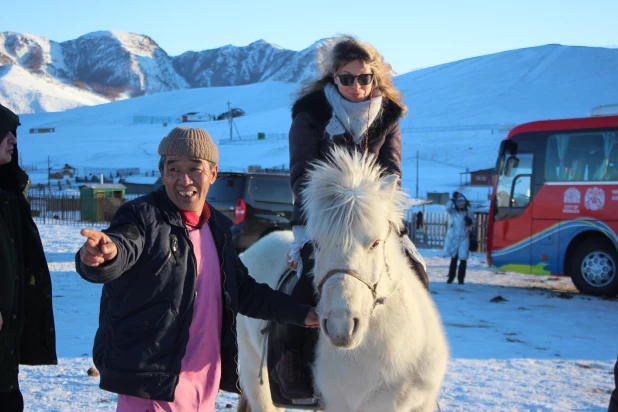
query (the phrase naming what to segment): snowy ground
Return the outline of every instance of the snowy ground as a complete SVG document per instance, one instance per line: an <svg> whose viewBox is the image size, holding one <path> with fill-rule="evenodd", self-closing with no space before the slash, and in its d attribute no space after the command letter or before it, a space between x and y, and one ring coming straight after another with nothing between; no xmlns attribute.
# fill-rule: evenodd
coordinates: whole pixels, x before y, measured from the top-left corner
<svg viewBox="0 0 618 412"><path fill-rule="evenodd" d="M439 401L443 411L606 411L613 384L612 368L618 351L618 328L616 322L618 300L579 296L569 280L492 272L485 266L484 255L470 257L468 275L464 286L448 285L444 282L448 261L436 251L422 251L428 261L432 295L438 306L447 332L452 354L447 375ZM20 377L26 403L26 411L115 411L116 395L98 389L98 378L87 376L86 371L92 366L91 349L97 322L100 287L83 281L74 271L74 254L82 242L78 227L39 225L52 275L59 365L47 367L22 367ZM217 407L221 411L235 409L236 397L221 393ZM499 296L506 300L498 303L491 300Z"/></svg>

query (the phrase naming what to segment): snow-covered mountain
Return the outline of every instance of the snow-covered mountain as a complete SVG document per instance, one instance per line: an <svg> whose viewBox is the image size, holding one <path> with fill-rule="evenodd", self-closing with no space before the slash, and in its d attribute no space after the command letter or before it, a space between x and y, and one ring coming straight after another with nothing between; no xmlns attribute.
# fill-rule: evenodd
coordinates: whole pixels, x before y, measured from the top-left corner
<svg viewBox="0 0 618 412"><path fill-rule="evenodd" d="M280 48L263 40L259 40L245 47L235 47L230 45L215 49L198 52L187 52L173 58L174 66L178 72L188 81L191 87L233 86L268 81L278 81L292 83L300 83L318 76L318 57L330 41L322 40L299 52Z"/></svg>
<svg viewBox="0 0 618 412"><path fill-rule="evenodd" d="M287 50L261 40L244 47L225 46L217 49L185 53L172 58L148 36L129 33L102 31L85 35L77 39L58 43L39 36L7 32L0 34L0 102L19 113L53 112L86 105L94 105L114 100L192 88L235 86L266 82L301 83L316 76L322 53L332 40L321 40L301 51ZM546 45L477 57L417 70L396 77L396 85L405 93L414 125L472 124L514 122L536 117L541 104L547 117L565 117L562 101L577 101L591 108L593 104L618 103L618 49ZM567 116L580 116L578 112Z"/></svg>
<svg viewBox="0 0 618 412"><path fill-rule="evenodd" d="M0 33L0 102L20 113L29 113L45 111L59 111L78 106L99 104L119 99L189 88L243 85L266 81L279 81L295 83L306 81L316 75L318 55L327 41L320 41L300 52L286 50L261 40L244 47L229 46L197 52L187 52L172 58L150 37L138 34L107 31L100 31L83 35L77 39L59 43L39 36L9 32ZM43 83L49 87L33 89L37 83Z"/></svg>
<svg viewBox="0 0 618 412"><path fill-rule="evenodd" d="M61 43L65 65L68 69L64 76L74 82L82 82L88 85L98 85L112 89L108 97L113 97L114 90L132 97L180 89L189 87L187 83L174 69L172 60L164 50L160 48L156 42L149 37L130 33L112 32L97 32L88 34L77 39Z"/></svg>

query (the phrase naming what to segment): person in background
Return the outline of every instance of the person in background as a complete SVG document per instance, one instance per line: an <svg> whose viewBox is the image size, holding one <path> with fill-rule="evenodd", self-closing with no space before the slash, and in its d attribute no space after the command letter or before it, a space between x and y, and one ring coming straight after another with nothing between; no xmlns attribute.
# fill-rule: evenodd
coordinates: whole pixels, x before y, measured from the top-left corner
<svg viewBox="0 0 618 412"><path fill-rule="evenodd" d="M416 228L417 230L422 229L423 225L423 212L419 211L416 215Z"/></svg>
<svg viewBox="0 0 618 412"><path fill-rule="evenodd" d="M18 166L17 128L20 124L18 116L0 104L0 412L21 412L24 408L23 396L19 388L18 375L20 364L35 365L57 365L55 332L52 299L51 279L39 233L31 215L30 208L26 195L29 184L28 175Z"/></svg>
<svg viewBox="0 0 618 412"><path fill-rule="evenodd" d="M376 157L378 164L384 168L385 173L401 176L402 142L399 121L407 112L400 91L392 84L391 67L371 44L362 42L351 36L341 36L327 53L323 66L321 78L305 86L301 91L292 108L292 123L289 135L290 165L290 181L295 198L291 224L294 235L294 242L290 250L290 266L297 269L299 279L291 295L299 302L311 305L314 301L312 245L307 236L302 211L302 189L306 181L306 172L312 162L325 159L333 145L346 147L350 150L365 151ZM275 367L283 396L290 399L309 398L313 393L309 377L308 359L303 359L301 349L306 339L306 331L302 328L289 326L284 354ZM428 283L424 261L407 235L400 234L402 243L421 282L427 287Z"/></svg>
<svg viewBox="0 0 618 412"><path fill-rule="evenodd" d="M230 230L232 222L206 202L208 190L217 178L219 156L217 147L204 129L176 127L159 144L159 168L164 187L121 206L106 230L83 229L81 233L88 238L76 255L76 270L87 281L103 284L99 322L93 349L93 359L100 372L100 388L119 394L117 410L122 412L165 411L214 411L218 389L239 393L237 369L236 314L241 313L247 316L284 323L289 322L306 327L318 327L317 313L309 306L295 303L290 297L254 280L236 254Z"/></svg>
<svg viewBox="0 0 618 412"><path fill-rule="evenodd" d="M614 384L615 386L610 398L610 403L608 408L608 412L618 412L618 360L617 360L614 367Z"/></svg>
<svg viewBox="0 0 618 412"><path fill-rule="evenodd" d="M463 194L454 191L452 198L447 203L445 207L449 217L449 221L444 248L445 252L451 259L448 275L447 283L451 284L454 280L457 272L458 284L464 284L465 279L470 242L470 228L474 223L474 215L469 207L469 203ZM459 259L459 270L457 270L457 265Z"/></svg>

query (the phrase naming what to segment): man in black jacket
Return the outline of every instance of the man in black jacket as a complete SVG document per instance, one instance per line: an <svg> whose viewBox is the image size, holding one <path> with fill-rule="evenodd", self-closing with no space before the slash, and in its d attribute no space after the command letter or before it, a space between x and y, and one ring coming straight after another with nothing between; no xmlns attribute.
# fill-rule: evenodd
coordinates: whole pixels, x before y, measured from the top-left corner
<svg viewBox="0 0 618 412"><path fill-rule="evenodd" d="M19 364L40 365L57 364L55 345L55 332L52 305L51 279L39 234L30 212L30 207L25 195L29 181L28 176L18 165L17 140L17 128L20 124L18 116L8 109L0 105L0 410L4 412L23 411L23 399L18 382Z"/></svg>
<svg viewBox="0 0 618 412"><path fill-rule="evenodd" d="M88 281L105 284L102 293L99 326L95 339L93 357L101 375L100 388L120 394L118 410L142 410L159 406L166 402L176 402L175 409L213 410L203 399L210 397L212 402L213 393L202 394L203 387L219 390L238 392L236 326L236 314L312 327L318 324L316 312L308 306L297 304L288 296L255 282L236 254L230 231L231 221L206 203L206 193L217 177L218 150L206 130L177 127L161 141L158 152L161 157L159 167L164 187L143 197L124 204L115 215L108 229L101 232L86 228L81 233L88 238L76 256L76 267L79 274ZM195 365L191 359L203 358ZM206 370L215 371L210 374L202 374ZM207 328L202 325L216 325L220 326ZM207 358L214 351L216 356Z"/></svg>
<svg viewBox="0 0 618 412"><path fill-rule="evenodd" d="M617 360L614 367L614 375L615 387L611 395L610 400L609 409L608 407L608 412L618 412L618 360Z"/></svg>

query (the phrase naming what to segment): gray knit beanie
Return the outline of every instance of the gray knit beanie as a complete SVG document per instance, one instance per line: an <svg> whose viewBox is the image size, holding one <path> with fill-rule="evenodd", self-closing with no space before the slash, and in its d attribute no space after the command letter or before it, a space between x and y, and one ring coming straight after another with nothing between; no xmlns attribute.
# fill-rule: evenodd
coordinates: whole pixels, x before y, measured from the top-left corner
<svg viewBox="0 0 618 412"><path fill-rule="evenodd" d="M189 128L181 126L173 129L167 136L162 139L158 148L158 154L161 156L181 156L192 157L206 160L218 165L219 158L218 153L218 149L211 137L204 129L198 128Z"/></svg>

